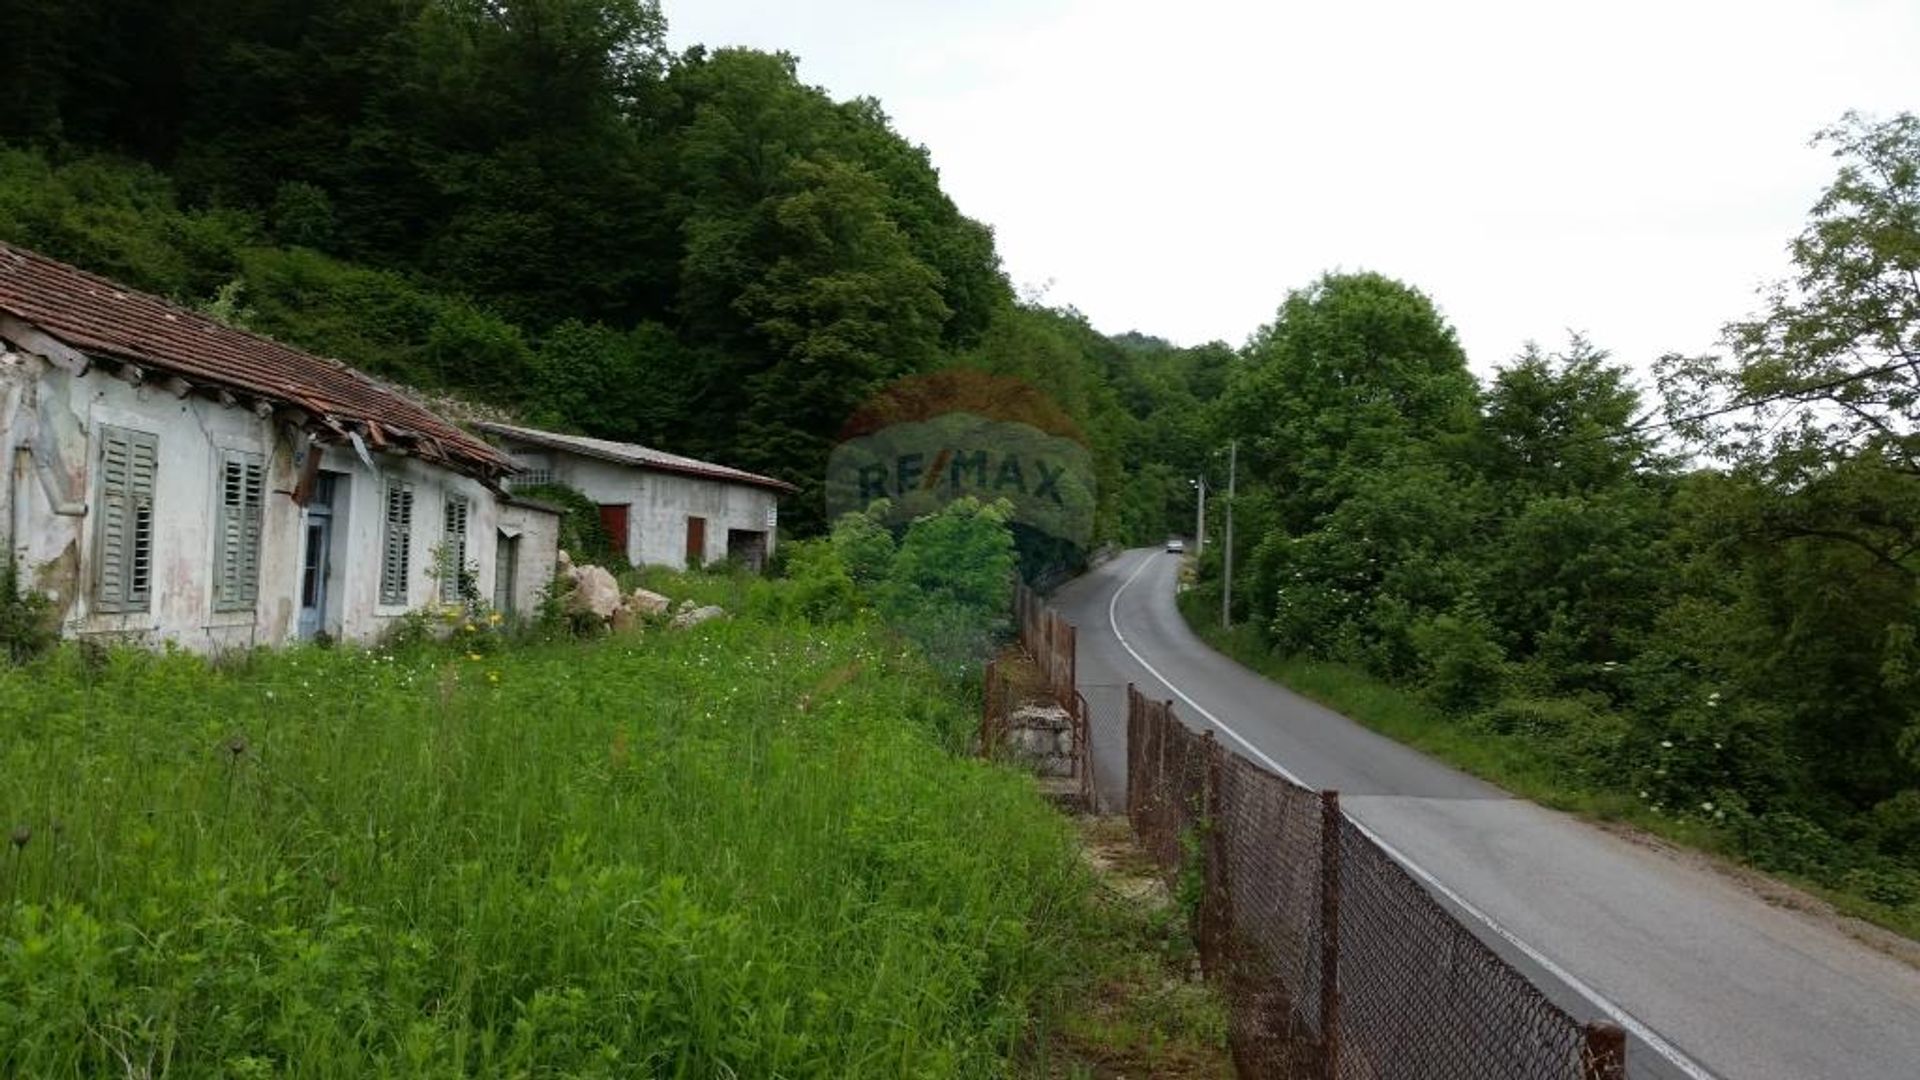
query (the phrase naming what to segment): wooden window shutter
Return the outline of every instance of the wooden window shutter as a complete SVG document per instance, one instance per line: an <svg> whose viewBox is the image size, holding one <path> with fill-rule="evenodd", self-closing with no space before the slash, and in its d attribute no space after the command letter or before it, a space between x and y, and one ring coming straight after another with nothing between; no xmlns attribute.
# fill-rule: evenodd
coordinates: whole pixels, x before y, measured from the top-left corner
<svg viewBox="0 0 1920 1080"><path fill-rule="evenodd" d="M444 509L444 531L440 568L440 597L445 602L457 602L462 599L461 576L465 569L466 546L470 501L461 496L448 496Z"/></svg>
<svg viewBox="0 0 1920 1080"><path fill-rule="evenodd" d="M246 610L257 606L264 496L264 459L258 454L230 451L223 455L216 526L215 583L215 611Z"/></svg>
<svg viewBox="0 0 1920 1080"><path fill-rule="evenodd" d="M150 607L154 537L154 501L157 466L157 436L108 425L101 428L101 455L95 575L95 607L102 612L125 612L146 610Z"/></svg>
<svg viewBox="0 0 1920 1080"><path fill-rule="evenodd" d="M410 570L410 550L413 495L412 485L403 481L389 480L386 490L381 569L380 602L386 605L405 605L408 601L408 581Z"/></svg>

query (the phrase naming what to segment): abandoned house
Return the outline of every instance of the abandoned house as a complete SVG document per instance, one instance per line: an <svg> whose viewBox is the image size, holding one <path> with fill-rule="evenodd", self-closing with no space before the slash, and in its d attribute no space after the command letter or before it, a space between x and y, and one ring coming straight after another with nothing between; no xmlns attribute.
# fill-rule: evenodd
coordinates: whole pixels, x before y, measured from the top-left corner
<svg viewBox="0 0 1920 1080"><path fill-rule="evenodd" d="M511 482L516 487L555 483L571 487L598 505L602 523L615 548L633 565L663 565L678 568L732 559L757 570L774 552L778 498L798 489L773 478L636 445L495 423L475 425L512 457L515 470Z"/></svg>
<svg viewBox="0 0 1920 1080"><path fill-rule="evenodd" d="M67 635L169 643L206 652L317 636L366 640L405 612L447 600L483 599L508 612L529 611L553 575L559 520L553 509L515 501L500 485L513 464L492 446L342 363L312 356L17 247L0 244L0 531L22 586L52 597Z"/></svg>

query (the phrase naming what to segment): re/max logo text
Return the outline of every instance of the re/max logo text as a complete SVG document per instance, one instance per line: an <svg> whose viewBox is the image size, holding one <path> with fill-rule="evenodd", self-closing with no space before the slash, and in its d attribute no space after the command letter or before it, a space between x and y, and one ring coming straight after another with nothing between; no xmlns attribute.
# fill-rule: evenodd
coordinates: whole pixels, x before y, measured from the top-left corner
<svg viewBox="0 0 1920 1080"><path fill-rule="evenodd" d="M945 487L953 494L974 493L996 496L1024 496L1034 499L1047 499L1064 508L1060 484L1067 467L1040 457L1024 457L1018 454L995 454L985 449L973 450L944 449L930 456L920 452L901 453L890 463L873 463L860 466L857 474L860 501L901 496L914 490L932 491Z"/></svg>

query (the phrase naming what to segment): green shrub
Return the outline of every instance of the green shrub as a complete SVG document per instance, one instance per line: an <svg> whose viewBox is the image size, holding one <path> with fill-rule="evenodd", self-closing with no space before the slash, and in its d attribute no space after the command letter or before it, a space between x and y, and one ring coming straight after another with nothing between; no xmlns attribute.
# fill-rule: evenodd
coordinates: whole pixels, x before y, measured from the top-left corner
<svg viewBox="0 0 1920 1080"><path fill-rule="evenodd" d="M0 650L11 663L19 664L38 657L54 646L58 640L58 623L52 602L38 593L23 589L18 585L17 572L10 558L0 568Z"/></svg>
<svg viewBox="0 0 1920 1080"><path fill-rule="evenodd" d="M559 549L568 553L576 564L595 564L609 567L617 572L627 566L625 554L614 550L612 539L602 523L598 504L576 489L560 484L549 484L516 486L513 494L553 506L562 512L559 530Z"/></svg>
<svg viewBox="0 0 1920 1080"><path fill-rule="evenodd" d="M791 610L809 622L822 623L845 621L855 616L861 606L858 587L834 544L828 541L797 541L783 546L787 554L785 566L790 585L785 594L790 600Z"/></svg>
<svg viewBox="0 0 1920 1080"><path fill-rule="evenodd" d="M890 500L881 499L874 502L863 512L846 513L833 523L830 542L852 578L860 587L872 589L888 577L896 550L896 540L883 521L892 508Z"/></svg>
<svg viewBox="0 0 1920 1080"><path fill-rule="evenodd" d="M939 669L959 678L984 659L1007 624L1016 556L1005 503L983 504L969 497L953 501L938 512L916 519L907 530L877 591L878 608L888 621L921 646Z"/></svg>
<svg viewBox="0 0 1920 1080"><path fill-rule="evenodd" d="M1413 622L1410 634L1422 671L1424 692L1442 708L1452 712L1466 712L1500 698L1506 682L1507 666L1503 651L1494 640L1491 622L1469 605L1459 611Z"/></svg>

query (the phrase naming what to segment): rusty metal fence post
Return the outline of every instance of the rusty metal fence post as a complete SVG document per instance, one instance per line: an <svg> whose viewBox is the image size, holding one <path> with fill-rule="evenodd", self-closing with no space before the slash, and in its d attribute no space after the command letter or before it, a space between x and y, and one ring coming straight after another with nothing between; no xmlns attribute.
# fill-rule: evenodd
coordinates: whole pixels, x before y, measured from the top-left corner
<svg viewBox="0 0 1920 1080"><path fill-rule="evenodd" d="M1321 817L1320 992L1320 1019L1323 1077L1333 1080L1339 1075L1340 1040L1339 1013L1339 919L1341 892L1341 815L1338 791L1324 789L1320 794Z"/></svg>
<svg viewBox="0 0 1920 1080"><path fill-rule="evenodd" d="M1582 1068L1582 1080L1626 1080L1626 1036L1622 1028L1609 1021L1593 1021L1584 1026L1585 1041Z"/></svg>

